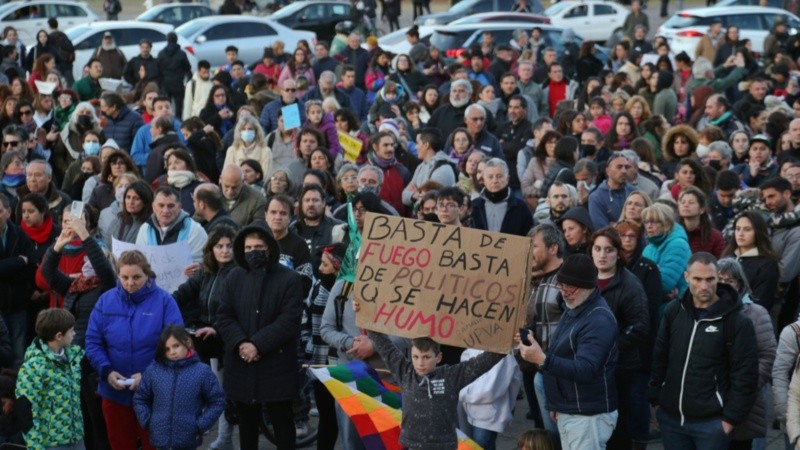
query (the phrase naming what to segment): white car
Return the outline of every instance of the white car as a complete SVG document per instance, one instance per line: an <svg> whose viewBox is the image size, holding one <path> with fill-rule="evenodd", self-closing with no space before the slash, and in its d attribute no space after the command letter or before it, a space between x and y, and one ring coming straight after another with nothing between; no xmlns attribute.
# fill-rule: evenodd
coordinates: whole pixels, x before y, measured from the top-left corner
<svg viewBox="0 0 800 450"><path fill-rule="evenodd" d="M253 16L221 15L194 19L175 29L176 33L188 42L191 50L199 60L208 60L212 66L218 66L226 64L225 48L230 45L235 45L239 50L239 59L248 64L260 62L265 47L271 46L274 41L282 40L289 51L296 48L298 41L305 38L313 49L317 41L315 32L293 30L271 19Z"/></svg>
<svg viewBox="0 0 800 450"><path fill-rule="evenodd" d="M408 54L412 46L406 39L406 33L411 27L405 27L378 38L378 44L381 48L394 54ZM438 26L424 26L418 26L419 35L421 42L427 45L429 44L430 37ZM367 48L366 42L361 46Z"/></svg>
<svg viewBox="0 0 800 450"><path fill-rule="evenodd" d="M114 36L115 44L123 53L128 60L140 54L139 43L141 39L149 39L153 45L151 54L155 57L166 45L166 34L174 30L171 25L165 24L135 21L101 21L77 26L64 31L68 38L72 41L75 48L75 58L73 72L75 80L82 78L83 68L89 61L101 44L103 34L108 31ZM178 43L186 52L193 71L197 69L197 59L187 49L187 42L179 37Z"/></svg>
<svg viewBox="0 0 800 450"><path fill-rule="evenodd" d="M701 39L707 32L713 20L718 19L722 21L723 33L727 26L733 24L740 28L740 39L750 39L753 50L757 55L764 52L764 42L776 20L781 19L787 23L787 29L790 34L796 34L800 28L800 19L796 16L783 9L766 7L750 6L734 6L725 8L712 7L692 9L680 11L669 19L658 29L657 34L666 37L672 51L676 54L684 51L694 60L696 48Z"/></svg>
<svg viewBox="0 0 800 450"><path fill-rule="evenodd" d="M571 28L585 39L599 42L608 40L613 34L622 29L626 18L631 11L625 7L615 2L596 0L583 0L579 1L567 0L552 4L543 14L551 19L551 24L563 28Z"/></svg>
<svg viewBox="0 0 800 450"><path fill-rule="evenodd" d="M26 45L36 45L36 35L39 30L48 30L47 19L54 16L59 22L59 29L64 30L75 25L98 21L98 16L86 2L66 0L32 0L30 1L14 1L0 5L0 23L3 27L12 26L17 29L20 40Z"/></svg>

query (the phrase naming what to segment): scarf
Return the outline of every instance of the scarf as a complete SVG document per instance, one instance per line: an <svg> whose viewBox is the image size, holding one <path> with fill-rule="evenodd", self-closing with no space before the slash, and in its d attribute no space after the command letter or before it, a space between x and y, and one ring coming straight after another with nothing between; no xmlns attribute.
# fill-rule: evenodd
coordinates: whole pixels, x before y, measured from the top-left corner
<svg viewBox="0 0 800 450"><path fill-rule="evenodd" d="M17 174L12 174L4 173L2 180L2 184L5 186L15 188L20 186L26 182L26 177L25 173Z"/></svg>
<svg viewBox="0 0 800 450"><path fill-rule="evenodd" d="M70 118L77 105L73 104L66 109L61 108L60 106L56 106L54 116L56 122L61 129L68 124Z"/></svg>
<svg viewBox="0 0 800 450"><path fill-rule="evenodd" d="M195 174L190 171L182 170L169 170L167 176L168 184L173 186L179 189L182 189L190 184L196 178Z"/></svg>
<svg viewBox="0 0 800 450"><path fill-rule="evenodd" d="M53 229L53 218L48 214L41 225L33 227L29 226L22 220L20 226L29 238L38 244L44 244L48 239Z"/></svg>
<svg viewBox="0 0 800 450"><path fill-rule="evenodd" d="M724 122L732 116L732 111L731 113L730 111L725 113L717 119L708 121L710 124L716 126Z"/></svg>
<svg viewBox="0 0 800 450"><path fill-rule="evenodd" d="M389 159L385 159L380 157L373 151L368 154L368 159L371 164L378 167L382 169L387 169L392 167L397 164L397 160L394 155Z"/></svg>
<svg viewBox="0 0 800 450"><path fill-rule="evenodd" d="M494 193L490 192L485 188L483 189L482 194L487 200L493 203L500 203L507 200L510 194L510 187L507 186L506 188Z"/></svg>
<svg viewBox="0 0 800 450"><path fill-rule="evenodd" d="M634 136L630 135L626 137L618 137L618 139L616 147L619 149L628 149L630 148L630 144L631 138Z"/></svg>
<svg viewBox="0 0 800 450"><path fill-rule="evenodd" d="M474 147L470 147L472 148L466 149L468 150L461 154L457 153L453 148L449 153L448 156L452 159L456 161L456 165L460 167L461 164L464 159L470 154Z"/></svg>
<svg viewBox="0 0 800 450"><path fill-rule="evenodd" d="M92 290L98 287L100 283L99 276L86 277L82 275L80 277L73 281L69 288L68 293L84 293Z"/></svg>

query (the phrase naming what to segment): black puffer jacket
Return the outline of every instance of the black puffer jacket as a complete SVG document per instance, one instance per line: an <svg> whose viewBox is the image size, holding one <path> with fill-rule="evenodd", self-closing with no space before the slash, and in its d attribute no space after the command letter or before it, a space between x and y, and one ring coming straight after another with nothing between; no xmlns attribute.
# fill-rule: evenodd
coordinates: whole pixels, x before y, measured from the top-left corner
<svg viewBox="0 0 800 450"><path fill-rule="evenodd" d="M694 422L722 419L735 426L744 421L754 404L758 392L758 352L753 324L742 312L742 304L733 288L724 284L717 284L718 301L713 305L705 318L696 320L690 289L680 300L672 301L667 305L655 345L649 391L649 399L651 403L660 405L664 412L679 420ZM726 349L724 323L724 317L731 314L737 315L731 350Z"/></svg>
<svg viewBox="0 0 800 450"><path fill-rule="evenodd" d="M637 255L629 260L626 268L637 277L643 286L648 302L647 306L650 328L646 342L640 348L640 356L642 364L642 370L646 372L650 371L652 364L652 357L654 341L659 329L660 319L658 311L661 304L664 298L662 288L662 284L660 271L655 263L649 259L641 256L641 249L639 249Z"/></svg>
<svg viewBox="0 0 800 450"><path fill-rule="evenodd" d="M26 308L34 287L34 277L36 265L34 250L31 241L21 228L10 221L5 224L8 228L6 233L5 240L0 247L0 309L4 312L18 311ZM25 256L27 263L23 258L19 256Z"/></svg>
<svg viewBox="0 0 800 450"><path fill-rule="evenodd" d="M217 311L219 307L221 295L221 289L227 276L236 266L235 264L226 264L215 273L207 273L202 270L197 271L192 277L178 287L173 296L179 307L186 325L197 327L212 326L216 321Z"/></svg>
<svg viewBox="0 0 800 450"><path fill-rule="evenodd" d="M619 332L618 337L618 358L616 368L616 372L639 370L643 367L640 352L650 333L650 326L645 292L639 280L627 269L623 268L614 275L601 293L615 316Z"/></svg>
<svg viewBox="0 0 800 450"><path fill-rule="evenodd" d="M177 43L168 43L165 48L160 51L157 58L158 66L162 79L161 85L167 93L172 93L185 90L185 81L191 78L191 65L186 54Z"/></svg>
<svg viewBox="0 0 800 450"><path fill-rule="evenodd" d="M94 237L89 237L84 241L82 246L85 251L94 270L99 279L99 285L95 288L86 292L69 292L70 288L76 280L58 270L58 266L62 254L54 252L53 247L48 248L42 264L42 275L55 292L64 297L64 308L72 313L76 318L74 343L83 347L90 316L100 296L107 291L115 287L117 279L114 269Z"/></svg>
<svg viewBox="0 0 800 450"><path fill-rule="evenodd" d="M297 391L297 342L299 338L302 309L302 283L297 273L278 264L280 251L277 243L265 228L252 226L243 229L238 235L234 243L234 255L238 266L229 273L224 284L216 325L225 345L226 376L224 380L224 390L231 400L248 403L293 400ZM244 252L244 242L246 237L256 232L268 245L269 262L264 269L251 269L246 260ZM239 345L246 342L256 345L260 357L258 361L247 363L238 356Z"/></svg>

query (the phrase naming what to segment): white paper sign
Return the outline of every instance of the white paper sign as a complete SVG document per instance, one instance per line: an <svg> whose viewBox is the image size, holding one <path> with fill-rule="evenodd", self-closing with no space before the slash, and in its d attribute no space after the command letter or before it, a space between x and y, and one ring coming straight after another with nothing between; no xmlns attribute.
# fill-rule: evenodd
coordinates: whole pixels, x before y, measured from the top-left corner
<svg viewBox="0 0 800 450"><path fill-rule="evenodd" d="M129 250L138 250L142 252L150 263L153 270L156 275L156 281L159 287L171 294L188 278L184 275L184 268L192 263L191 250L186 242L180 242L172 244L160 246L141 245L133 244L113 239L112 246L112 252L117 259L122 253Z"/></svg>

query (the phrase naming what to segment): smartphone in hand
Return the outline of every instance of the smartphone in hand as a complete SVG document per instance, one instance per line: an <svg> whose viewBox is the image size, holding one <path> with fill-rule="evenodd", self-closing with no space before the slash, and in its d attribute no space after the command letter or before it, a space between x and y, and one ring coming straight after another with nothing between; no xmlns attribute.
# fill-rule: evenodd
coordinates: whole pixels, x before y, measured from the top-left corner
<svg viewBox="0 0 800 450"><path fill-rule="evenodd" d="M532 344L529 338L530 334L530 330L529 330L525 328L520 328L519 331L520 337L520 341L524 344L528 346Z"/></svg>
<svg viewBox="0 0 800 450"><path fill-rule="evenodd" d="M84 202L80 201L73 201L71 207L70 213L73 217L80 218L82 217L84 210Z"/></svg>

